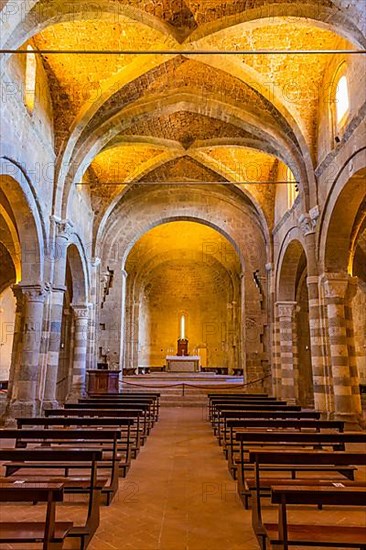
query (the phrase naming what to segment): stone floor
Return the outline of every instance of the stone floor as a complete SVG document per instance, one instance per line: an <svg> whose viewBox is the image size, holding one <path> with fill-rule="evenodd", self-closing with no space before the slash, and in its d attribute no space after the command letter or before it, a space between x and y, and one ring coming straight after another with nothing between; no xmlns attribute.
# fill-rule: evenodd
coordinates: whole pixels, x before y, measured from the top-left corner
<svg viewBox="0 0 366 550"><path fill-rule="evenodd" d="M235 485L228 473L225 461L201 409L195 408L165 408L146 445L133 465L126 479L120 481L120 492L110 507L103 507L101 525L88 549L93 550L259 550L251 528L251 512L244 510L235 493ZM335 522L346 525L364 523L365 517L361 511L355 511L350 514L342 510L325 510L319 512L308 509L290 515L296 521L310 521L310 515L318 514L314 521ZM23 521L40 513L41 507L11 506L1 510L2 520L8 514ZM86 511L71 498L67 503L60 508L59 519L69 519L79 523ZM277 510L266 508L266 518L272 520L276 518ZM1 549L14 548L9 545L0 545ZM66 548L77 548L68 542Z"/></svg>

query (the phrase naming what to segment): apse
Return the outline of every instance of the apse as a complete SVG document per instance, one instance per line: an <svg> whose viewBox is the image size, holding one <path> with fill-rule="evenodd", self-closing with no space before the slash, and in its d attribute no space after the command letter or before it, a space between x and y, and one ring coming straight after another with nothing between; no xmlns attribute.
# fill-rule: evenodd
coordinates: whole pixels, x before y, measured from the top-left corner
<svg viewBox="0 0 366 550"><path fill-rule="evenodd" d="M232 371L238 360L240 333L240 280L241 266L238 256L231 243L217 231L205 225L189 221L177 221L161 225L147 232L135 245L128 256L126 264L127 278L127 341L128 345L127 354L130 366L157 367L165 365L166 357L178 354L177 341L185 339L189 342L185 355L198 356L202 367L225 367Z"/></svg>

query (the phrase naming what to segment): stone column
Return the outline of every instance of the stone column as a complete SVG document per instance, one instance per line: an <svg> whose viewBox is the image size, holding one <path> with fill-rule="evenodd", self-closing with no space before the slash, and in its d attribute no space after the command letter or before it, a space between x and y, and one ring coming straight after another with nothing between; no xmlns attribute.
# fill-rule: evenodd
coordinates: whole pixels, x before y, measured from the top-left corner
<svg viewBox="0 0 366 550"><path fill-rule="evenodd" d="M307 277L306 281L308 290L309 308L309 318L310 338L311 358L315 409L324 413L329 411L331 406L328 398L327 383L329 383L326 376L325 363L325 359L326 353L322 328L319 289L319 276L316 255L316 225L318 217L318 211L316 207L308 214L302 215L299 219L299 225L304 235L307 254Z"/></svg>
<svg viewBox="0 0 366 550"><path fill-rule="evenodd" d="M273 362L272 367L272 383L273 393L275 397L281 397L281 365L280 342L280 333L278 315L276 312L275 318L273 324L273 331L272 354L272 358Z"/></svg>
<svg viewBox="0 0 366 550"><path fill-rule="evenodd" d="M277 302L276 305L278 315L280 342L281 379L280 382L281 396L289 401L296 401L298 394L298 359L296 335L295 310L297 303L293 301L288 301L284 302Z"/></svg>
<svg viewBox="0 0 366 550"><path fill-rule="evenodd" d="M99 283L100 277L100 268L101 260L98 258L93 258L91 265L91 280L90 297L92 304L90 313L89 328L89 339L88 358L87 362L88 368L96 368L97 358L98 353L97 350L97 331L99 324L99 315L100 293L100 287Z"/></svg>
<svg viewBox="0 0 366 550"><path fill-rule="evenodd" d="M14 327L14 332L12 350L11 362L9 376L9 383L7 395L10 402L13 398L13 392L14 382L17 378L20 365L20 359L21 347L24 322L24 297L23 293L19 287L15 284L12 288L16 301L16 307Z"/></svg>
<svg viewBox="0 0 366 550"><path fill-rule="evenodd" d="M353 339L353 329L350 333L350 322L352 318L350 314L351 301L353 296L351 287L353 283L352 279L345 274L326 273L323 278L325 292L328 322L328 327L334 395L334 411L336 418L343 419L352 423L356 422L361 412L361 405L360 396L356 389L357 370L352 359Z"/></svg>
<svg viewBox="0 0 366 550"><path fill-rule="evenodd" d="M349 283L345 298L345 312L347 335L347 341L352 390L354 402L355 410L361 413L362 405L361 406L360 386L359 388L360 380L357 364L357 359L355 343L353 317L352 302L358 291L358 278L349 276Z"/></svg>
<svg viewBox="0 0 366 550"><path fill-rule="evenodd" d="M43 321L44 304L48 288L43 285L31 285L19 284L14 286L14 292L17 297L17 310L15 343L12 368L13 378L11 386L11 401L8 408L8 414L13 417L20 416L29 416L39 414L40 398L38 394L40 349ZM19 310L21 306L22 315ZM23 319L20 321L20 314Z"/></svg>
<svg viewBox="0 0 366 550"><path fill-rule="evenodd" d="M87 348L88 333L89 313L89 304L77 305L72 304L71 307L73 312L74 324L74 345L73 354L72 383L71 392L68 397L68 401L74 401L86 394L86 370Z"/></svg>
<svg viewBox="0 0 366 550"><path fill-rule="evenodd" d="M243 271L240 275L240 309L241 323L240 346L240 366L243 370L243 374L244 384L248 381L247 378L246 352L246 318L245 295L245 274Z"/></svg>
<svg viewBox="0 0 366 550"><path fill-rule="evenodd" d="M54 266L53 269L53 280L49 321L49 335L47 359L47 368L45 382L44 397L43 408L56 408L58 405L56 398L58 370L61 340L62 322L64 296L66 289L65 283L67 254L67 250L73 226L66 220L58 220L53 218L56 229L56 233L53 257Z"/></svg>
<svg viewBox="0 0 366 550"><path fill-rule="evenodd" d="M127 273L123 268L121 271L122 276L121 287L121 315L120 320L121 318L120 327L120 350L119 367L121 370L121 376L122 378L124 363L125 365L125 343L126 333L125 328L126 306L126 301Z"/></svg>

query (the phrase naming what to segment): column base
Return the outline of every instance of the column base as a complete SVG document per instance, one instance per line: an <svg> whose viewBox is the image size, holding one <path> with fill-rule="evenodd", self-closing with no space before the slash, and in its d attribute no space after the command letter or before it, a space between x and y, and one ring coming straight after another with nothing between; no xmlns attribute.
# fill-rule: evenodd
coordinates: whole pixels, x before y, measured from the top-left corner
<svg viewBox="0 0 366 550"><path fill-rule="evenodd" d="M41 408L39 400L31 401L27 401L15 400L8 403L4 416L5 426L9 426L14 425L17 418L24 417L35 417L39 415L41 411Z"/></svg>
<svg viewBox="0 0 366 550"><path fill-rule="evenodd" d="M66 398L66 403L75 403L79 400L78 399L87 397L87 392L86 392L84 387L79 388L75 387L77 388L73 388Z"/></svg>
<svg viewBox="0 0 366 550"><path fill-rule="evenodd" d="M43 407L42 405L43 410L48 409L55 409L60 408L60 405L58 401L56 400L46 400L44 401L43 402Z"/></svg>
<svg viewBox="0 0 366 550"><path fill-rule="evenodd" d="M358 431L366 428L366 419L362 417L362 415L355 413L343 413L335 412L330 415L332 420L337 420L345 422L345 429L348 431Z"/></svg>

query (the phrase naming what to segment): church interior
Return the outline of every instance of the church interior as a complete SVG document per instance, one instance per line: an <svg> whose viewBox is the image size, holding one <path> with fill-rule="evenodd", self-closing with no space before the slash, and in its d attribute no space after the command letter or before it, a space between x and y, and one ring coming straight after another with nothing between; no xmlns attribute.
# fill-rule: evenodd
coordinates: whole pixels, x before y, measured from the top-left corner
<svg viewBox="0 0 366 550"><path fill-rule="evenodd" d="M364 0L225 0L5 0L0 3L1 136L0 153L0 548L120 550L262 550L313 547L366 549L366 8Z"/></svg>

